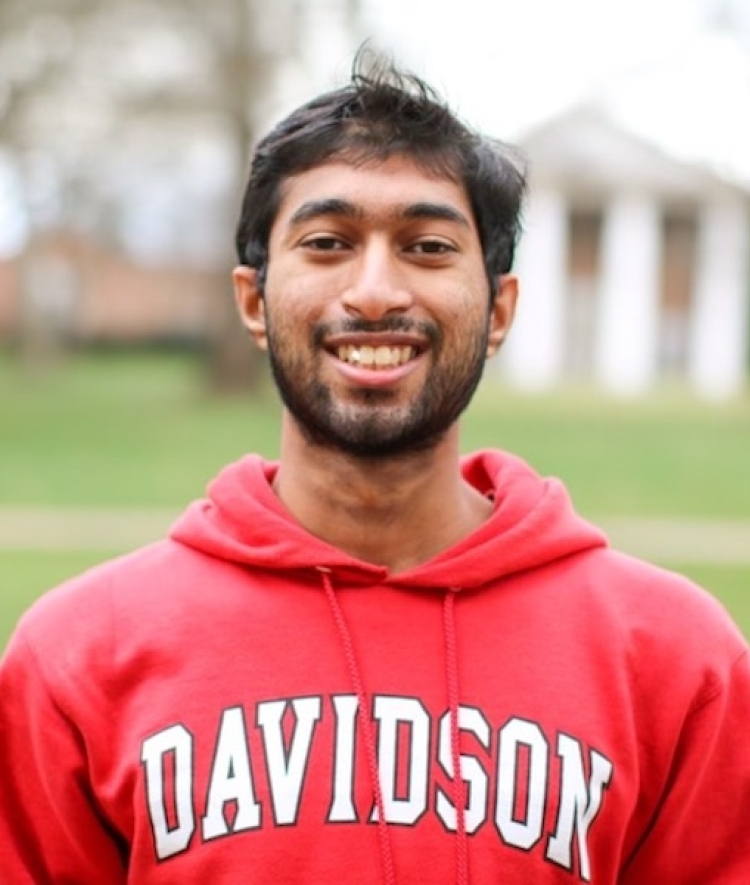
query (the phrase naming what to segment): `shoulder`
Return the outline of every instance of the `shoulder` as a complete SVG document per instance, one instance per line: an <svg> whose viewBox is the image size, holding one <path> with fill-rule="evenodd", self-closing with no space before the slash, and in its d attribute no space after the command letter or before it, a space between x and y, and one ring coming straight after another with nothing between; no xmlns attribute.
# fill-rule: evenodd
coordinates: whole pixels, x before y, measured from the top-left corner
<svg viewBox="0 0 750 885"><path fill-rule="evenodd" d="M597 583L602 596L622 613L637 622L644 621L668 629L671 625L678 633L691 626L722 635L728 632L734 635L740 635L726 610L709 589L700 586L683 574L608 548L591 552L595 560L599 563L594 573L599 579Z"/></svg>
<svg viewBox="0 0 750 885"><path fill-rule="evenodd" d="M746 658L748 651L747 641L725 608L713 594L681 574L609 549L591 552L585 592L585 605L608 643L630 658L643 673L644 679L654 675L663 680L662 689L667 690L683 677L701 686L699 694L707 699L720 684L727 681L738 660Z"/></svg>
<svg viewBox="0 0 750 885"><path fill-rule="evenodd" d="M102 619L108 618L111 605L111 596L113 591L126 585L135 590L143 577L151 578L166 570L169 553L167 544L160 542L119 557L102 562L48 590L33 603L20 619L18 629L28 636L51 641L63 626L67 632L79 633L102 627Z"/></svg>
<svg viewBox="0 0 750 885"><path fill-rule="evenodd" d="M165 540L95 566L44 593L21 617L6 651L7 660L19 656L32 663L51 684L75 683L86 679L86 674L92 672L102 673L113 666L117 656L117 649L132 641L135 632L158 635L167 628L172 613L180 604L180 593L191 581L191 576L200 571L204 557L172 541Z"/></svg>

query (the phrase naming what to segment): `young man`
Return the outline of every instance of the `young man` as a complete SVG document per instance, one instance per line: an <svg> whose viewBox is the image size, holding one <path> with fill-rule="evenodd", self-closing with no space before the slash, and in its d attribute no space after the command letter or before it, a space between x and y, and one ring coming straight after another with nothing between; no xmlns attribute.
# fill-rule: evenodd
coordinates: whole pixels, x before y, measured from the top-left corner
<svg viewBox="0 0 750 885"><path fill-rule="evenodd" d="M540 478L514 456L495 451L459 458L457 420L511 324L518 289L511 267L525 178L506 150L469 131L419 82L388 69L366 75L292 113L257 148L238 232L237 304L250 335L268 354L285 407L279 463L250 456L227 468L172 529L169 539L83 575L48 595L24 617L3 661L0 683L0 867L6 885L221 883L552 883L736 885L750 881L750 676L747 646L722 609L688 581L612 551L599 531L576 516L560 483Z"/></svg>

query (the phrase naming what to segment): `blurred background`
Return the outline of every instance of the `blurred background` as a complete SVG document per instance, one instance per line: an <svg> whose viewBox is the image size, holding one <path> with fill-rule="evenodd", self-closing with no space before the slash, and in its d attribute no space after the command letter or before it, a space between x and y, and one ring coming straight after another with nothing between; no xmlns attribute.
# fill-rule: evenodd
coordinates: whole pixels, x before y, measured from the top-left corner
<svg viewBox="0 0 750 885"><path fill-rule="evenodd" d="M230 296L234 230L253 140L295 105L346 80L355 50L366 39L432 82L468 122L523 149L530 161L531 189L517 265L523 292L516 326L465 421L464 445L509 448L568 483L577 506L629 551L686 572L721 597L750 636L750 4L743 0L414 0L213 0L0 0L0 649L20 612L42 591L84 567L158 537L222 464L251 450L275 456L279 410L264 367L240 330Z"/></svg>

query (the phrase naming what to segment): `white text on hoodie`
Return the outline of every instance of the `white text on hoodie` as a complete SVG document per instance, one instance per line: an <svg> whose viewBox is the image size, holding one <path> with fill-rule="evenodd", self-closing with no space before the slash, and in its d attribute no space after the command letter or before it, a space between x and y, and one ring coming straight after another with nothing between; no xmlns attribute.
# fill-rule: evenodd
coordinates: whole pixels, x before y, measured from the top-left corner
<svg viewBox="0 0 750 885"><path fill-rule="evenodd" d="M269 794L262 797L258 789L258 760L251 758L245 709L236 705L221 711L205 795L196 796L194 775L196 740L184 724L172 724L143 740L141 757L149 819L157 858L162 862L189 849L197 831L204 842L269 826L295 826L299 820L310 778L310 760L317 729L324 715L333 716L334 736L331 761L330 798L325 823L361 823L354 799L356 778L367 777L366 765L357 753L357 696L349 695L295 697L257 703L254 721L260 733ZM613 776L613 764L603 755L561 731L552 740L538 723L514 716L494 730L479 708L460 706L459 728L465 740L472 739L477 752L461 754L461 773L466 785L465 823L468 834L492 825L502 843L512 849L542 851L546 860L590 881L588 837ZM448 831L456 831L456 812L446 784L452 776L449 711L434 718L418 698L376 694L372 699L372 714L376 729L378 765L386 819L390 825L415 826L427 813L435 813ZM377 821L377 810L371 806L366 815L370 822ZM545 820L555 821L552 829L545 829Z"/></svg>

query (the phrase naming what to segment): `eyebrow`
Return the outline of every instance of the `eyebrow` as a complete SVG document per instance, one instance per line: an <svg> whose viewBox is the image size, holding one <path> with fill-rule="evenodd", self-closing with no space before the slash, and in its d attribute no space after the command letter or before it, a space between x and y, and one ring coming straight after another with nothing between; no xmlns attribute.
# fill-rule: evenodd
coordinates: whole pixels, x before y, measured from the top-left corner
<svg viewBox="0 0 750 885"><path fill-rule="evenodd" d="M317 218L328 216L337 216L360 220L365 217L365 213L361 207L350 201L338 198L326 198L326 199L306 201L293 214L290 219L290 225L298 225ZM459 224L467 228L472 227L464 214L454 207L445 203L419 202L412 204L394 206L394 216L406 220L418 220L423 219L442 220Z"/></svg>
<svg viewBox="0 0 750 885"><path fill-rule="evenodd" d="M463 213L449 204L426 202L411 204L404 207L401 213L402 217L409 220L429 219L438 220L443 220L459 224L468 228L471 226L469 221Z"/></svg>
<svg viewBox="0 0 750 885"><path fill-rule="evenodd" d="M303 203L293 214L290 219L290 225L297 225L316 218L333 215L354 218L362 218L363 211L352 202L336 198L328 198L319 200L313 200Z"/></svg>

